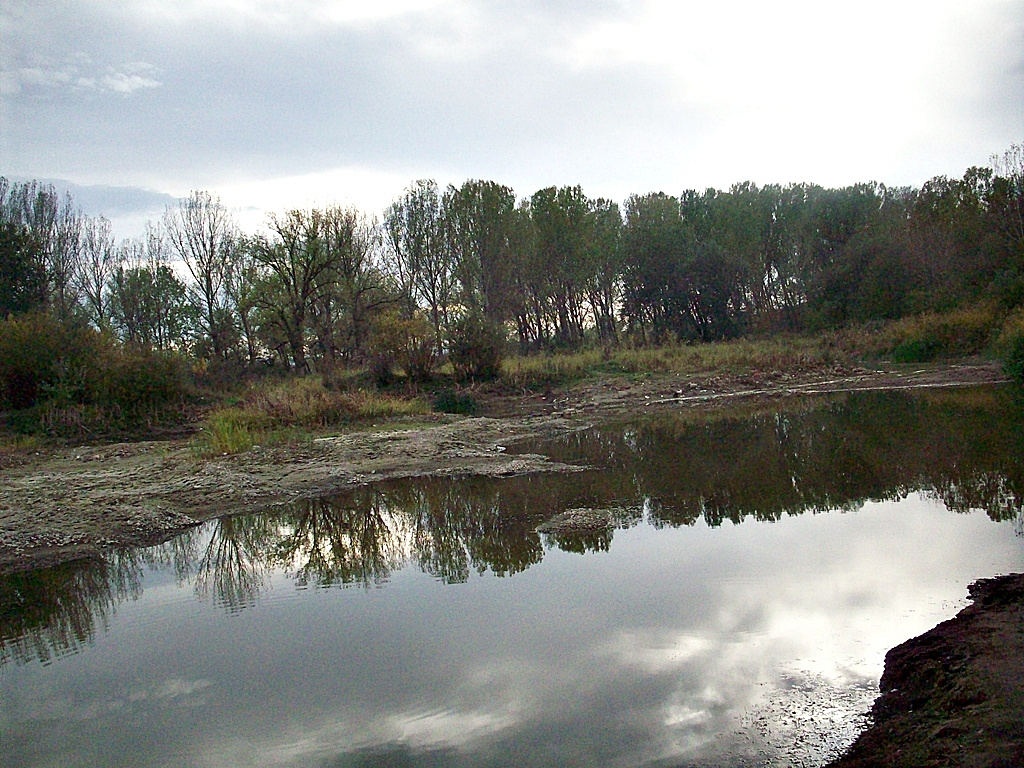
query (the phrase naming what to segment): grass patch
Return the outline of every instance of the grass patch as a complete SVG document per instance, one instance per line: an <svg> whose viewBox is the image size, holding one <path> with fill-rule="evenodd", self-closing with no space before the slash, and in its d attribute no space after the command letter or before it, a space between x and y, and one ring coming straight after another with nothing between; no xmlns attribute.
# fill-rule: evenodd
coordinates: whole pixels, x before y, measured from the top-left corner
<svg viewBox="0 0 1024 768"><path fill-rule="evenodd" d="M43 439L37 435L15 434L5 433L0 436L0 466L4 465L4 460L36 452L45 446Z"/></svg>
<svg viewBox="0 0 1024 768"><path fill-rule="evenodd" d="M894 362L912 364L967 357L986 353L991 348L992 340L1002 321L998 308L992 304L985 304L940 314L930 313L909 317L884 325L869 325L842 331L838 336L840 345L856 355L867 358L888 359Z"/></svg>
<svg viewBox="0 0 1024 768"><path fill-rule="evenodd" d="M268 446L310 439L313 434L334 427L402 416L419 415L430 411L420 398L406 398L364 390L342 391L325 387L318 377L306 377L255 387L243 395L233 405L216 408L208 414L195 444L195 451L199 456L230 455L247 451L255 445Z"/></svg>
<svg viewBox="0 0 1024 768"><path fill-rule="evenodd" d="M719 373L739 373L754 370L807 370L834 362L835 350L821 338L797 336L777 336L763 339L746 339L710 344L677 344L658 347L627 347L590 350L572 353L546 353L508 358L502 364L501 383L510 389L531 391L561 385L604 374L623 374L638 376L661 373L696 374Z"/></svg>

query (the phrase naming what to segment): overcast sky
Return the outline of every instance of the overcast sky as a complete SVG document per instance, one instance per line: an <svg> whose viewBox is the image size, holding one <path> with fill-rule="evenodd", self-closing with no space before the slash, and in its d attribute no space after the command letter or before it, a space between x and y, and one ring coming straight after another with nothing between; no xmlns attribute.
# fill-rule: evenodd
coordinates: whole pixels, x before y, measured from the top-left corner
<svg viewBox="0 0 1024 768"><path fill-rule="evenodd" d="M832 187L866 180L916 185L936 175L957 176L1024 139L1024 3L1019 0L860 0L849 2L590 0L4 0L0 5L0 176L69 180L91 213L111 216L127 236L142 217L195 188L214 191L251 226L268 212L338 202L378 213L414 179L430 177L443 184L481 177L510 185L523 197L547 185L581 184L588 195L622 200L631 193L728 186L735 182L814 182ZM80 189L92 185L139 187L158 195Z"/></svg>

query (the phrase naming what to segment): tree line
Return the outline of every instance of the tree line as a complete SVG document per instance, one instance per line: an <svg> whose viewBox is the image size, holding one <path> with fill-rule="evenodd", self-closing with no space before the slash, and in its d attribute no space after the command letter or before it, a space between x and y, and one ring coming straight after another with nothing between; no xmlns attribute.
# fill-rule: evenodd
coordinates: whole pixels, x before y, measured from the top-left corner
<svg viewBox="0 0 1024 768"><path fill-rule="evenodd" d="M244 367L272 361L303 372L378 361L427 376L442 356L508 339L526 351L623 342L714 341L751 333L812 330L950 309L984 299L1011 308L1024 304L1024 146L1014 145L987 168L970 168L960 180L939 176L917 188L865 183L830 190L813 184L770 185L737 184L727 189L632 195L623 204L587 196L579 186L544 188L520 200L510 187L478 179L440 189L432 179L413 182L379 217L337 205L272 215L264 232L242 233L226 207L208 192L196 191L146 227L145 236L115 243L109 220L81 215L71 198L36 182L12 183L0 177L0 318L42 311L64 323L84 323L130 346L180 352L219 368Z"/></svg>

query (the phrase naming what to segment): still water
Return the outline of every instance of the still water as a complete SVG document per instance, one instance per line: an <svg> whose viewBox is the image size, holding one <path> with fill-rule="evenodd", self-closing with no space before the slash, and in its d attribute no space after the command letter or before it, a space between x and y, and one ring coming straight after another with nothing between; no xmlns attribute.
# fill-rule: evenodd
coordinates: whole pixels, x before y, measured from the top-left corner
<svg viewBox="0 0 1024 768"><path fill-rule="evenodd" d="M886 650L957 613L972 579L1024 569L1024 408L1011 391L987 388L948 392L859 394L734 414L662 414L653 419L598 426L550 443L508 448L541 453L587 468L575 473L494 479L439 478L378 485L268 514L216 520L161 546L0 578L0 762L5 766L549 766L823 765L854 739L874 698Z"/></svg>

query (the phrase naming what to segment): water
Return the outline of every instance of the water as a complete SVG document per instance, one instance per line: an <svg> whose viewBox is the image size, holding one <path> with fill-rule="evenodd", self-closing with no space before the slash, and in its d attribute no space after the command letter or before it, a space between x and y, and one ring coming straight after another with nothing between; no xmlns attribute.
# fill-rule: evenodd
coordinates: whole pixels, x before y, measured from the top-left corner
<svg viewBox="0 0 1024 768"><path fill-rule="evenodd" d="M6 766L515 766L822 765L854 739L875 696L886 650L956 613L973 579L1024 569L1024 541L1019 534L1024 482L1022 406L1007 390L983 389L951 393L853 395L730 416L662 415L653 420L604 425L549 444L518 446L590 467L578 473L501 479L434 479L378 485L268 515L220 519L158 548L112 552L105 557L0 579L0 752Z"/></svg>

